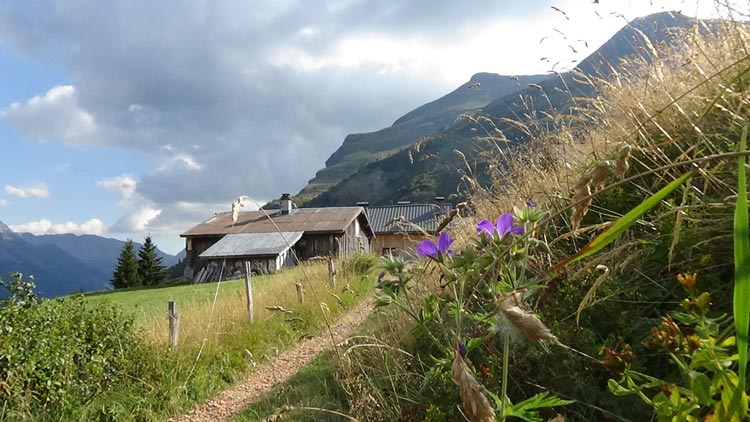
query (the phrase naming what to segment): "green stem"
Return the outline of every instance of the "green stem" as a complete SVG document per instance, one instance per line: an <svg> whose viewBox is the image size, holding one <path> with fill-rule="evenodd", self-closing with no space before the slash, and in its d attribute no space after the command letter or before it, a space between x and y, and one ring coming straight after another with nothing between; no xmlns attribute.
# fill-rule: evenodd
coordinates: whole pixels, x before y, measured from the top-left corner
<svg viewBox="0 0 750 422"><path fill-rule="evenodd" d="M501 406L500 410L501 420L505 422L505 415L507 399L507 389L509 366L509 355L510 333L506 332L503 338L503 370L502 375L501 398Z"/></svg>

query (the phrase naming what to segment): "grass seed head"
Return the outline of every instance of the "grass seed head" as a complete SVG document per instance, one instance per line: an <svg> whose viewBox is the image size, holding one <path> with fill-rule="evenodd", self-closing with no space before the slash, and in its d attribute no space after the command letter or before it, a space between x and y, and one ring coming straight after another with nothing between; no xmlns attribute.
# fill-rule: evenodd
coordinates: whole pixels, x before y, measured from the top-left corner
<svg viewBox="0 0 750 422"><path fill-rule="evenodd" d="M590 185L586 184L576 191L572 199L573 203L573 213L571 219L571 225L572 231L577 230L584 216L585 216L592 201L591 194L592 194Z"/></svg>
<svg viewBox="0 0 750 422"><path fill-rule="evenodd" d="M625 174L629 168L629 159L632 149L631 145L625 145L621 148L616 164L615 169L615 173L618 178L623 178Z"/></svg>
<svg viewBox="0 0 750 422"><path fill-rule="evenodd" d="M511 306L509 307L501 308L501 311L514 326L535 341L546 340L553 341L557 341L557 339L541 320L532 313L528 313L516 306Z"/></svg>
<svg viewBox="0 0 750 422"><path fill-rule="evenodd" d="M464 412L471 422L495 422L495 416L494 410L485 394L485 389L470 373L462 357L456 352L452 370L452 377L455 384L457 385L462 402Z"/></svg>

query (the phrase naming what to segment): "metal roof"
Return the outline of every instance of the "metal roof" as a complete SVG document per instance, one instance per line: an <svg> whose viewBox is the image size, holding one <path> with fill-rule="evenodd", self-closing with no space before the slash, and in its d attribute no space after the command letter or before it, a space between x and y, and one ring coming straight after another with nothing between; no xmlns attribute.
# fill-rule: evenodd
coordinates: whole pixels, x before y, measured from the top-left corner
<svg viewBox="0 0 750 422"><path fill-rule="evenodd" d="M383 233L398 233L396 232L417 233L421 231L413 225L415 225L428 232L433 232L436 228L442 218L440 214L444 215L451 211L453 205L449 204L444 204L442 208L438 205L430 204L398 204L400 205L378 206L372 206L367 209L368 215L372 229L376 234Z"/></svg>
<svg viewBox="0 0 750 422"><path fill-rule="evenodd" d="M363 229L372 233L362 207L331 207L329 208L304 208L294 209L290 215L280 215L280 210L255 211L243 212L239 214L237 222L233 226L231 212L219 213L181 234L182 237L199 236L219 236L232 233L252 233L291 232L321 233L342 232L356 219L362 214Z"/></svg>
<svg viewBox="0 0 750 422"><path fill-rule="evenodd" d="M250 256L276 256L284 252L301 239L303 232L275 232L271 233L247 233L229 234L225 236L202 253L200 255L201 258Z"/></svg>

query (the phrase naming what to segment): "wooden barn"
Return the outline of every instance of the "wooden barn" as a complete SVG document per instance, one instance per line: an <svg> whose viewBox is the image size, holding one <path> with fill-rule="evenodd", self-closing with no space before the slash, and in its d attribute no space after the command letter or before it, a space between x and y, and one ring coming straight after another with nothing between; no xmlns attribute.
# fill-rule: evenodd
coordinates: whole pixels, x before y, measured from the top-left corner
<svg viewBox="0 0 750 422"><path fill-rule="evenodd" d="M193 278L194 282L202 282L233 278L244 272L244 263L249 262L253 271L257 273L272 273L283 267L295 265L294 255L300 260L316 257L330 256L338 258L350 256L357 253L369 253L374 235L366 213L363 207L293 208L291 198L285 194L280 201L281 209L240 212L236 223L232 224L232 212L219 213L181 234L186 240L186 265L185 276Z"/></svg>
<svg viewBox="0 0 750 422"><path fill-rule="evenodd" d="M400 254L404 251L413 251L416 244L425 238L425 232L430 233L435 231L443 217L449 213L452 208L451 204L420 204L400 203L396 205L378 206L367 207L367 211L371 226L376 236L371 249L376 253L384 255L391 253Z"/></svg>

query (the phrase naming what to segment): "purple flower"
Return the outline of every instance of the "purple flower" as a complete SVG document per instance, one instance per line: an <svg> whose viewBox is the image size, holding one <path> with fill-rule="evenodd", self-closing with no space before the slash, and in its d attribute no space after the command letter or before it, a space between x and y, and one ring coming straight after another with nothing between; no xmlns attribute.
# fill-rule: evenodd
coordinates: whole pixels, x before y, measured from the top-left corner
<svg viewBox="0 0 750 422"><path fill-rule="evenodd" d="M382 280L386 274L386 273L387 272L384 271L380 272L377 278L377 282L380 284L382 281Z"/></svg>
<svg viewBox="0 0 750 422"><path fill-rule="evenodd" d="M442 232L439 236L437 244L429 239L425 239L416 246L416 250L420 255L437 259L442 254L453 254L453 250L449 249L455 238L451 238L447 232Z"/></svg>
<svg viewBox="0 0 750 422"><path fill-rule="evenodd" d="M526 205L531 208L537 207L536 206L535 200L534 202L533 199L529 199L526 201Z"/></svg>
<svg viewBox="0 0 750 422"><path fill-rule="evenodd" d="M513 216L509 213L503 213L497 220L496 224L494 226L490 220L482 220L477 225L477 233L485 233L489 236L495 236L502 238L508 234L523 234L524 230L523 227L513 226Z"/></svg>
<svg viewBox="0 0 750 422"><path fill-rule="evenodd" d="M463 343L459 343L458 346L458 351L461 357L465 357L467 352L467 349L465 344Z"/></svg>

